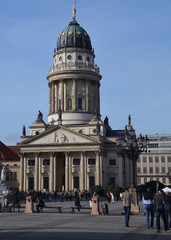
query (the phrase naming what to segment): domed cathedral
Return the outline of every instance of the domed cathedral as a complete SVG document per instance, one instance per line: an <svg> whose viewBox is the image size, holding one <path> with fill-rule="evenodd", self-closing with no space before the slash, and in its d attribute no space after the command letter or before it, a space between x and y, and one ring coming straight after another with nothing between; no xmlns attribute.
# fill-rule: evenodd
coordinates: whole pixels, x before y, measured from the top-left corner
<svg viewBox="0 0 171 240"><path fill-rule="evenodd" d="M131 185L132 181L132 172L131 162L119 152L116 143L117 137L124 135L124 130L112 130L107 117L102 122L100 112L100 81L102 78L98 67L94 62L95 56L90 37L85 29L82 28L76 20L76 5L73 8L73 19L66 28L62 31L57 40L57 48L55 48L53 57L54 61L53 66L49 69L49 73L47 77L49 90L49 111L47 124L43 119L43 114L39 111L36 121L30 127L30 135L26 134L25 126L23 126L23 132L20 145L21 176L20 183L20 190L25 191L31 190L40 191L45 189L49 191L72 191L75 187L81 191L88 190L95 185L100 185L105 189L109 182L123 187Z"/></svg>
<svg viewBox="0 0 171 240"><path fill-rule="evenodd" d="M65 28L59 36L57 42L57 49L54 50L54 63L52 67L49 71L49 74L47 78L49 82L49 110L48 123L56 125L58 124L58 120L59 112L62 111L62 125L73 124L87 124L92 118L95 112L99 117L100 113L100 81L102 77L99 72L99 68L94 64L94 60L95 56L92 47L90 38L88 34L78 23L73 16L73 21Z"/></svg>

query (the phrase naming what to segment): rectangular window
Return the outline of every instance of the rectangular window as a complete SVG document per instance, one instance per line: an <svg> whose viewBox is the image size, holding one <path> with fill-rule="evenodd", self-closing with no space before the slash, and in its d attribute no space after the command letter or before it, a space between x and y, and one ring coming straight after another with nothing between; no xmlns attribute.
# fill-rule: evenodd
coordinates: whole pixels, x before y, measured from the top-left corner
<svg viewBox="0 0 171 240"><path fill-rule="evenodd" d="M138 173L142 172L139 170L142 168L138 167L137 169L137 173Z"/></svg>
<svg viewBox="0 0 171 240"><path fill-rule="evenodd" d="M153 167L150 167L149 170L150 173L153 173Z"/></svg>
<svg viewBox="0 0 171 240"><path fill-rule="evenodd" d="M165 173L165 167L162 167L162 173Z"/></svg>
<svg viewBox="0 0 171 240"><path fill-rule="evenodd" d="M165 184L166 183L166 179L164 178L162 178L162 183Z"/></svg>
<svg viewBox="0 0 171 240"><path fill-rule="evenodd" d="M45 166L49 166L50 164L50 160L48 159L43 159L43 165Z"/></svg>
<svg viewBox="0 0 171 240"><path fill-rule="evenodd" d="M78 109L82 110L82 98L78 98Z"/></svg>
<svg viewBox="0 0 171 240"><path fill-rule="evenodd" d="M95 186L95 177L93 176L89 176L89 189L94 186Z"/></svg>
<svg viewBox="0 0 171 240"><path fill-rule="evenodd" d="M145 166L143 169L144 174L145 173L147 173L147 168Z"/></svg>
<svg viewBox="0 0 171 240"><path fill-rule="evenodd" d="M89 158L88 161L88 165L95 165L95 159L93 158Z"/></svg>
<svg viewBox="0 0 171 240"><path fill-rule="evenodd" d="M144 178L144 183L148 182L147 181L147 178Z"/></svg>
<svg viewBox="0 0 171 240"><path fill-rule="evenodd" d="M153 158L151 157L149 157L149 162L152 163L153 162Z"/></svg>
<svg viewBox="0 0 171 240"><path fill-rule="evenodd" d="M109 159L109 165L116 165L116 159Z"/></svg>
<svg viewBox="0 0 171 240"><path fill-rule="evenodd" d="M140 184L141 184L141 178L137 178L137 183Z"/></svg>
<svg viewBox="0 0 171 240"><path fill-rule="evenodd" d="M32 160L28 160L28 166L35 166L35 160L31 159Z"/></svg>
<svg viewBox="0 0 171 240"><path fill-rule="evenodd" d="M165 162L165 157L163 155L161 158L161 162L165 163L163 162Z"/></svg>
<svg viewBox="0 0 171 240"><path fill-rule="evenodd" d="M168 173L171 174L171 167L168 167Z"/></svg>
<svg viewBox="0 0 171 240"><path fill-rule="evenodd" d="M73 161L73 165L80 165L80 159L78 159L74 158Z"/></svg>
<svg viewBox="0 0 171 240"><path fill-rule="evenodd" d="M171 157L167 157L169 163L170 161L171 163Z"/></svg>
<svg viewBox="0 0 171 240"><path fill-rule="evenodd" d="M159 167L156 167L156 173L159 173Z"/></svg>
<svg viewBox="0 0 171 240"><path fill-rule="evenodd" d="M159 161L159 157L155 157L155 162L158 163Z"/></svg>
<svg viewBox="0 0 171 240"><path fill-rule="evenodd" d="M146 163L147 161L146 157L143 157L143 162Z"/></svg>

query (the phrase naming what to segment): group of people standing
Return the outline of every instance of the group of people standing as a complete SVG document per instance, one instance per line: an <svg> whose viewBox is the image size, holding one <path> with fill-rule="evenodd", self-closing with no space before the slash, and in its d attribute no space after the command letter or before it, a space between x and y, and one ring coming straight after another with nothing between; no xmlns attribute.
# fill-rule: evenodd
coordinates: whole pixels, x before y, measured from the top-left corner
<svg viewBox="0 0 171 240"><path fill-rule="evenodd" d="M144 206L146 219L146 225L147 229L153 228L154 224L154 216L156 213L156 228L158 233L160 232L161 228L160 221L160 217L162 217L164 228L165 231L169 230L169 227L171 230L171 196L169 192L164 193L162 189L155 195L154 196L150 188L147 188L147 192L143 193L142 201ZM131 204L135 204L131 193L127 188L124 193L122 195L123 206L125 214L125 226L129 228L129 222L131 211Z"/></svg>
<svg viewBox="0 0 171 240"><path fill-rule="evenodd" d="M144 205L145 211L147 228L150 229L150 227L153 228L154 218L154 212L156 212L156 224L157 232L160 232L161 227L160 224L160 217L162 217L164 228L165 232L166 231L170 228L171 228L171 196L168 191L165 194L163 190L160 190L154 197L150 188L147 188L147 190L143 195L143 196L142 200ZM150 216L151 218L151 223L150 220Z"/></svg>

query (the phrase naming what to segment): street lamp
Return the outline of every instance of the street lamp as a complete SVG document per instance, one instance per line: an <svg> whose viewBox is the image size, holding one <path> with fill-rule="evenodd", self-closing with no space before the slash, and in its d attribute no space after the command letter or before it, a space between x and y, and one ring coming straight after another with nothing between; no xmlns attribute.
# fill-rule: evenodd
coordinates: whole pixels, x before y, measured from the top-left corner
<svg viewBox="0 0 171 240"><path fill-rule="evenodd" d="M149 141L148 137L146 136L142 136L140 133L139 137L136 136L135 131L131 125L131 117L129 114L128 121L128 127L126 124L125 128L125 132L124 136L120 137L116 140L116 143L118 147L118 150L128 157L130 159L132 159L132 166L133 182L134 188L136 184L136 163L138 159L140 154L143 152L147 152L147 148Z"/></svg>

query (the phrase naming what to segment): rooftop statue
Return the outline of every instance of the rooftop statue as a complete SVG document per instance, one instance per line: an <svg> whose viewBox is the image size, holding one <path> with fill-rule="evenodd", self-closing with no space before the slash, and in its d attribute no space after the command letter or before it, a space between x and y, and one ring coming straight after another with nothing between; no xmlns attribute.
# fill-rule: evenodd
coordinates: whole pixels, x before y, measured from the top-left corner
<svg viewBox="0 0 171 240"><path fill-rule="evenodd" d="M40 110L39 111L38 115L37 120L43 120L43 115Z"/></svg>

